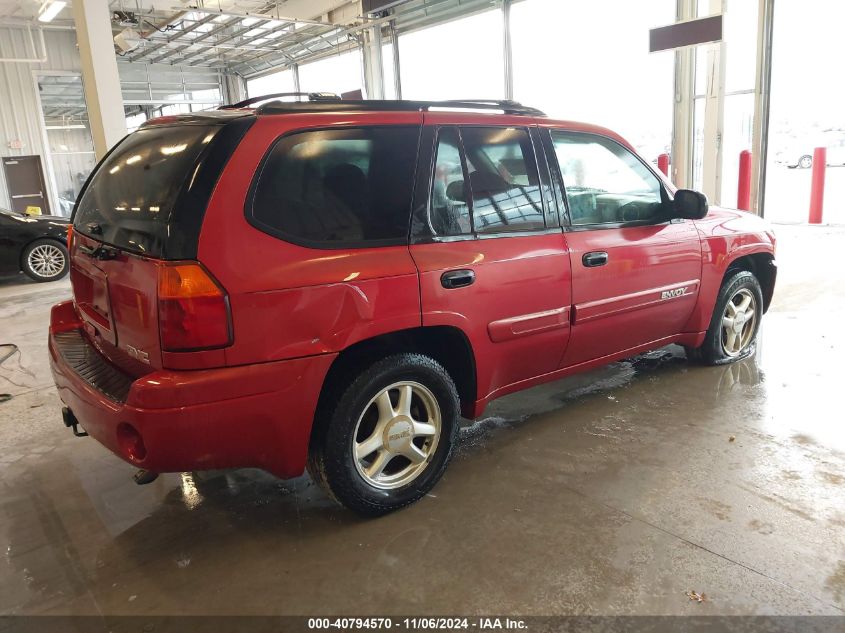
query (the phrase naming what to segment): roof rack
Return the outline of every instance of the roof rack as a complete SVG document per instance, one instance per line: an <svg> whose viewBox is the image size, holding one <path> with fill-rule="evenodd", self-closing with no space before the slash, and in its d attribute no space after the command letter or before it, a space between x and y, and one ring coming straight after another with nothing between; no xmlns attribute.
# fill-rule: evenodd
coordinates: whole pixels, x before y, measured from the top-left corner
<svg viewBox="0 0 845 633"><path fill-rule="evenodd" d="M320 98L295 102L271 101L258 107L256 111L260 114L275 114L305 112L348 111L428 111L434 109L458 109L499 111L505 114L541 117L546 115L541 110L523 105L513 100L489 100L479 99L428 101L388 100L341 100L336 94L329 97L330 93L309 93L326 96ZM224 106L225 108L244 107L250 102L262 101L272 97L272 94L255 100L248 100L234 106ZM281 93L287 95L302 93Z"/></svg>
<svg viewBox="0 0 845 633"><path fill-rule="evenodd" d="M224 105L217 108L219 110L224 110L245 108L255 103L286 97L305 97L310 102L340 101L341 97L335 93L323 92L281 92L249 98L245 100L232 104ZM293 103L302 103L300 101Z"/></svg>

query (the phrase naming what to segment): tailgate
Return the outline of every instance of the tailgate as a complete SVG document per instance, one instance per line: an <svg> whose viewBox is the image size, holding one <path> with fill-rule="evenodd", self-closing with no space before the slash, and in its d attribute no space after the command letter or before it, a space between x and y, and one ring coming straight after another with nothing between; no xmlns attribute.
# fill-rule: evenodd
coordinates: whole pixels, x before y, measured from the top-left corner
<svg viewBox="0 0 845 633"><path fill-rule="evenodd" d="M145 368L161 368L162 363L158 324L157 301L158 262L101 243L81 234L74 234L71 252L71 278L75 305L90 338L105 355L121 366L134 365L134 373L142 373Z"/></svg>

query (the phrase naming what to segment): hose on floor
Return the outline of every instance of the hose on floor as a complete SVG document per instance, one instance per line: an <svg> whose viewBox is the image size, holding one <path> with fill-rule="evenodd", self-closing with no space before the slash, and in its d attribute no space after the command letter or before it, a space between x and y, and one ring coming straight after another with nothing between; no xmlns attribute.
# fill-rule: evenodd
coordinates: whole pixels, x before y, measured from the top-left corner
<svg viewBox="0 0 845 633"><path fill-rule="evenodd" d="M0 366L7 360L16 354L19 350L18 346L12 343L2 343L0 346ZM8 401L12 399L13 395L9 393L0 393L0 404Z"/></svg>

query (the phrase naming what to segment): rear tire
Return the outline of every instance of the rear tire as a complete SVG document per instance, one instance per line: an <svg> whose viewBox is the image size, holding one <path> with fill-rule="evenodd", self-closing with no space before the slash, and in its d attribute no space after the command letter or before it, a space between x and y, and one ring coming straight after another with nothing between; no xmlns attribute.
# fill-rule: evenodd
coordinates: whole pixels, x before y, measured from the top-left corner
<svg viewBox="0 0 845 633"><path fill-rule="evenodd" d="M809 155L801 156L797 164L798 167L802 169L808 169L812 167L813 163L813 157Z"/></svg>
<svg viewBox="0 0 845 633"><path fill-rule="evenodd" d="M414 353L404 353L387 357L373 364L351 380L339 381L325 395L317 413L308 462L309 473L333 499L357 513L368 516L379 516L413 503L426 494L439 480L451 458L459 430L459 399L454 382L442 366L429 357Z"/></svg>
<svg viewBox="0 0 845 633"><path fill-rule="evenodd" d="M703 344L698 348L686 348L687 356L690 361L711 365L720 365L735 362L751 355L754 350L762 316L763 300L761 288L757 279L750 271L737 271L726 276L716 300L712 317Z"/></svg>
<svg viewBox="0 0 845 633"><path fill-rule="evenodd" d="M69 257L67 249L64 244L56 240L48 239L39 239L28 245L24 250L22 254L21 268L26 275L37 282L46 282L58 280L67 274L69 266Z"/></svg>

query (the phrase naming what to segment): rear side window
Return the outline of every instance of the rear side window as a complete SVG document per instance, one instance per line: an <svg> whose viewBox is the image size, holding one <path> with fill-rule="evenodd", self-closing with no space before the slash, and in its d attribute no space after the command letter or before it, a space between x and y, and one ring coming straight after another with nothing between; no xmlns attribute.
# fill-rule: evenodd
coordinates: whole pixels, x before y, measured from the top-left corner
<svg viewBox="0 0 845 633"><path fill-rule="evenodd" d="M473 222L476 233L495 233L515 231L538 230L545 228L544 212L540 188L540 181L532 143L526 128L463 127L461 131L466 157L472 200Z"/></svg>
<svg viewBox="0 0 845 633"><path fill-rule="evenodd" d="M126 137L104 160L90 179L79 201L74 217L74 225L81 232L121 248L157 257L165 255L166 245L177 246L183 233L180 226L187 218L174 218L181 193L195 183L201 155L223 127L213 125L180 125L142 129ZM185 249L177 248L171 255L184 256ZM180 205L183 212L191 205Z"/></svg>
<svg viewBox="0 0 845 633"><path fill-rule="evenodd" d="M454 236L472 233L469 209L466 199L465 180L457 128L441 128L438 137L434 173L432 182L430 204L430 218L431 228L435 234L442 236Z"/></svg>
<svg viewBox="0 0 845 633"><path fill-rule="evenodd" d="M415 165L420 127L397 127L350 128L298 132L281 138L267 155L255 185L249 217L257 228L292 242L310 246L342 247L355 244L382 245L407 241Z"/></svg>

